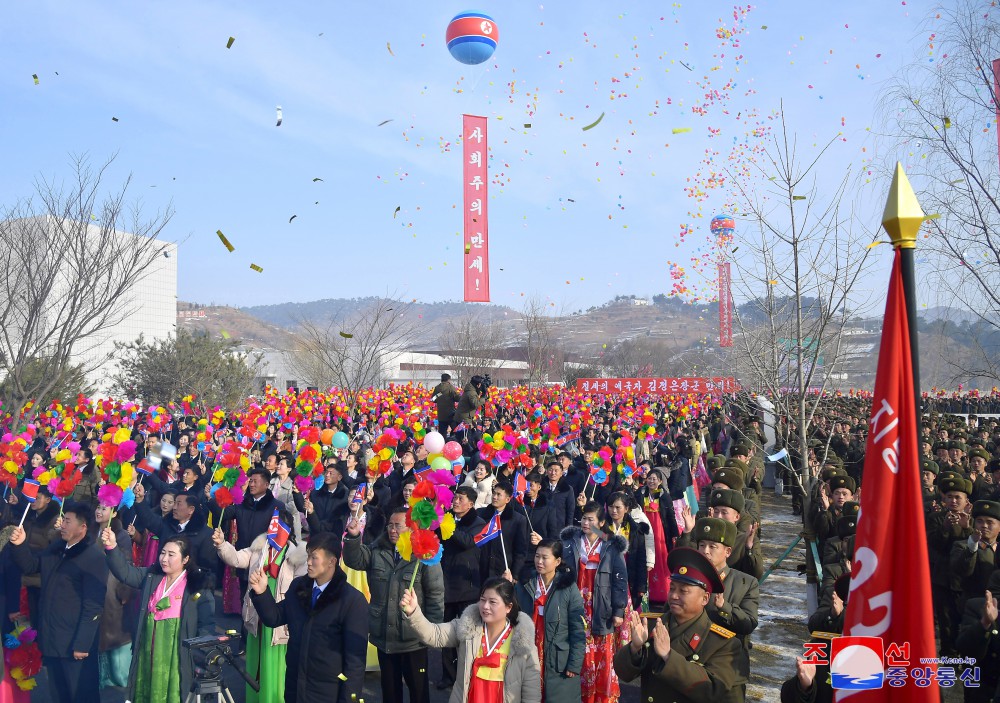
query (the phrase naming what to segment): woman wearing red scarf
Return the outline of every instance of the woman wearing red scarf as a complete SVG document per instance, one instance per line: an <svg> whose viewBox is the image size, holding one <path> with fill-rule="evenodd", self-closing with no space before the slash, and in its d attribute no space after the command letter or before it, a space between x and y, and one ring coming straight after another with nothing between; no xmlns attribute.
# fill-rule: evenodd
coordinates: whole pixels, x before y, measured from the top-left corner
<svg viewBox="0 0 1000 703"><path fill-rule="evenodd" d="M582 699L583 703L616 703L620 695L619 681L613 666L615 651L630 640L626 620L631 611L625 556L627 541L619 535L609 535L603 531L605 520L604 510L597 502L589 501L582 509L581 528L566 528L561 534L566 562L575 571L576 579L584 604L585 618L589 625L581 678Z"/></svg>
<svg viewBox="0 0 1000 703"><path fill-rule="evenodd" d="M458 650L457 679L448 703L541 703L541 681L538 656L534 641L534 627L530 616L521 611L515 598L513 584L501 578L492 578L483 585L478 604L470 605L459 618L443 624L432 624L422 615L414 591L407 590L400 603L402 611L423 643L434 648L452 647Z"/></svg>
<svg viewBox="0 0 1000 703"><path fill-rule="evenodd" d="M586 639L586 626L584 620L584 604L571 569L562 562L562 543L555 540L543 540L535 547L533 575L514 589L522 612L530 613L535 625L535 642L543 671L543 700L555 703L578 700L581 696L580 673L583 665Z"/></svg>

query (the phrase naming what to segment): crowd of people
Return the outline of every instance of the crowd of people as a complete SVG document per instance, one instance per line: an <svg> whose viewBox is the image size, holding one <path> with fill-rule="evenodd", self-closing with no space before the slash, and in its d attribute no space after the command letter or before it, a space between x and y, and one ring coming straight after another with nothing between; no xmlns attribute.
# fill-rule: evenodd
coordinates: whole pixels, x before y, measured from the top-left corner
<svg viewBox="0 0 1000 703"><path fill-rule="evenodd" d="M219 614L239 614L243 627L230 641L251 680L244 697L252 703L357 701L368 670L377 666L382 701L428 702L432 687L449 692L452 703L619 701L623 684L639 679L643 700L744 701L764 570L762 497L766 475L776 474L792 497L788 507L802 518L813 640L841 633L852 565L870 400L838 397L819 409L803 446L791 418L758 415L749 395L671 398L594 396L558 389L499 391L477 376L460 393L445 376L435 389L372 392L355 412L315 395L270 395L262 414L167 412L108 407L59 420L63 431L32 430L18 481L5 487L0 578L3 582L5 679L0 701L25 701L43 664L53 701L99 701L101 688L123 686L134 703L183 701L207 665L192 639L217 635ZM1000 505L1000 421L938 412L931 398L922 421L921 470L940 653L971 657L981 664L964 682L967 700L993 700L1000 677L1000 639L996 635L1000 572L995 570ZM426 479L439 460L419 438L431 427L462 449L452 461L449 518L436 526L442 549L434 560L405 558L399 541L414 528L413 504L434 487ZM135 474L120 505L108 505L101 492L110 481L101 448L112 425L136 442L135 465L156 457L160 468ZM780 691L782 701L833 700L824 667L800 657ZM236 436L242 437L243 499L229 504L219 486L218 453ZM306 427L343 432L345 446L324 446L316 481L299 481ZM62 460L70 444L79 475L69 496L30 480ZM502 432L526 439L519 454L496 454L482 440ZM404 438L388 454L377 438L390 426ZM432 670L427 653L440 649L440 670ZM787 457L768 467L764 448ZM271 423L251 438L261 416Z"/></svg>

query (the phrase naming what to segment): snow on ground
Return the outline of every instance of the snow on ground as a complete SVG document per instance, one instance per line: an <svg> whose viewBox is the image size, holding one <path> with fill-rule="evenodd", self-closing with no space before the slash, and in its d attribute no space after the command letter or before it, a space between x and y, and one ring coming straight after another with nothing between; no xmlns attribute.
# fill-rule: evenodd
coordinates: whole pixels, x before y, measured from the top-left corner
<svg viewBox="0 0 1000 703"><path fill-rule="evenodd" d="M747 701L776 701L783 682L795 673L795 657L802 654L802 644L808 636L807 626L806 578L797 571L798 564L805 564L804 546L801 541L796 547L766 579L760 589L759 624L752 637L750 684L747 689ZM762 495L762 523L764 567L766 573L794 540L802 529L801 518L792 515L790 497L778 497L766 490Z"/></svg>

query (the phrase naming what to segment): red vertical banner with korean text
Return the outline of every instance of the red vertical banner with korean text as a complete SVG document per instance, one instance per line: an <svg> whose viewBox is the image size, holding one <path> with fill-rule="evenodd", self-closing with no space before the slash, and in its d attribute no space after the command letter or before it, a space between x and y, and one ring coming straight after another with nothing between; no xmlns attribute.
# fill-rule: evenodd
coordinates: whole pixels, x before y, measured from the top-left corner
<svg viewBox="0 0 1000 703"><path fill-rule="evenodd" d="M720 347L733 347L732 324L731 268L729 263L719 263L718 268L719 296L719 311Z"/></svg>
<svg viewBox="0 0 1000 703"><path fill-rule="evenodd" d="M464 246L464 302L490 302L488 238L488 168L487 117L463 115L463 164Z"/></svg>

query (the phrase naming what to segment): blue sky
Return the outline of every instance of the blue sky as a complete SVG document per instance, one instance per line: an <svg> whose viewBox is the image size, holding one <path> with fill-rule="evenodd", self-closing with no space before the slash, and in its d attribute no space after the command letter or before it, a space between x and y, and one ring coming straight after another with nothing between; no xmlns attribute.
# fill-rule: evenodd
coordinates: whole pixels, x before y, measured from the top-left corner
<svg viewBox="0 0 1000 703"><path fill-rule="evenodd" d="M646 295L671 291L670 261L691 270L690 258L703 254L709 219L728 202L720 189L698 204L683 189L723 166L733 144L755 145L749 131L783 105L805 148L843 132L827 163L830 184L873 152L870 132L881 82L928 50L926 22L933 5L923 0L823 3L763 0L741 19L735 39L717 39L717 28L734 28L734 5L725 2L645 3L363 3L81 2L5 3L0 15L6 37L0 48L4 202L29 194L36 175L63 176L71 153L87 153L97 162L117 151L113 178L134 174L133 195L152 211L169 203L177 210L166 237L179 242L179 297L184 300L243 305L395 293L425 301L461 299L461 114L488 115L492 151L490 220L493 302L520 305L522 294L549 297L565 310L588 306L625 292ZM472 8L491 14L499 27L499 49L488 63L469 68L450 58L443 40L450 17ZM699 116L692 111L713 90L720 96ZM220 228L237 248L229 254L214 233ZM706 149L720 152L707 167L701 164ZM282 105L283 124L276 128L276 105ZM583 132L603 112L603 122ZM704 285L690 272L693 289ZM693 231L680 239L682 223Z"/></svg>

